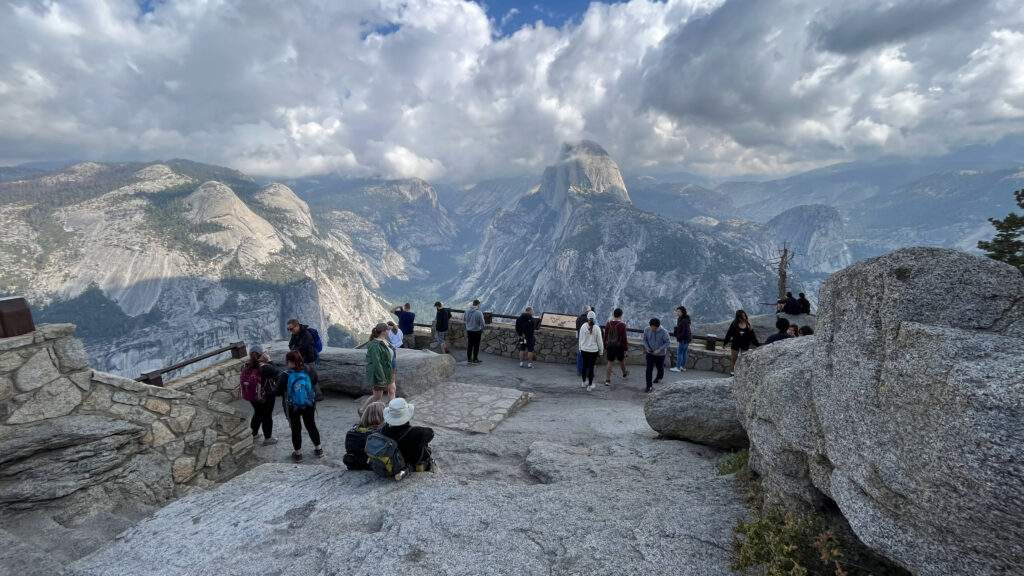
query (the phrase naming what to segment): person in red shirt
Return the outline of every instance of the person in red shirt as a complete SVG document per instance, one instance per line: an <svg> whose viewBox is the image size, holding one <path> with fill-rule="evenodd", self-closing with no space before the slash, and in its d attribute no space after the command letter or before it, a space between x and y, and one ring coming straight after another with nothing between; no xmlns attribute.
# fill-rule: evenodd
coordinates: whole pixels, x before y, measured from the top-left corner
<svg viewBox="0 0 1024 576"><path fill-rule="evenodd" d="M625 324L622 320L623 311L617 307L613 313L613 319L607 323L604 332L604 344L607 360L606 386L610 386L614 362L619 361L623 378L629 377L626 367L625 357L628 350L627 330Z"/></svg>

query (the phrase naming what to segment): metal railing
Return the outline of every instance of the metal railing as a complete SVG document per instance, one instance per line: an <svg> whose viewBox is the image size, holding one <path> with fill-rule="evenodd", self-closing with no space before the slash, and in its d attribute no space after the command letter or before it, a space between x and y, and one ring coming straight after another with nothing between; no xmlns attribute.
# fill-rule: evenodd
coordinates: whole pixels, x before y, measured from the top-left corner
<svg viewBox="0 0 1024 576"><path fill-rule="evenodd" d="M227 352L231 352L232 359L241 359L247 357L247 349L244 341L239 341L205 354L183 361L162 369L143 373L136 381L147 384L157 386L164 386L163 375Z"/></svg>

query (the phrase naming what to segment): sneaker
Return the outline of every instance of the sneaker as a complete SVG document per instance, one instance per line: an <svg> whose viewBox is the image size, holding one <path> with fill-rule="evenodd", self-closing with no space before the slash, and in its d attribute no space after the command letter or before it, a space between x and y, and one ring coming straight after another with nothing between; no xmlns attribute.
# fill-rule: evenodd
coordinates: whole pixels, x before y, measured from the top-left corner
<svg viewBox="0 0 1024 576"><path fill-rule="evenodd" d="M661 378L657 378L652 382L655 384L656 384L660 383L662 379Z"/></svg>
<svg viewBox="0 0 1024 576"><path fill-rule="evenodd" d="M534 368L534 365L532 363L528 363L527 368L531 368L530 369Z"/></svg>
<svg viewBox="0 0 1024 576"><path fill-rule="evenodd" d="M295 452L294 451L291 455L291 459L296 463L301 463L303 460L303 455L299 453Z"/></svg>
<svg viewBox="0 0 1024 576"><path fill-rule="evenodd" d="M314 451L316 457L321 459L325 457L325 451L322 449L315 449L315 453Z"/></svg>
<svg viewBox="0 0 1024 576"><path fill-rule="evenodd" d="M582 382L581 383L581 388L585 388L587 387L587 383L588 382L584 381Z"/></svg>
<svg viewBox="0 0 1024 576"><path fill-rule="evenodd" d="M591 383L586 389L588 391L592 391L595 389L595 385Z"/></svg>
<svg viewBox="0 0 1024 576"><path fill-rule="evenodd" d="M674 372L680 372L680 369L677 367L672 367L674 368L670 368L669 371Z"/></svg>
<svg viewBox="0 0 1024 576"><path fill-rule="evenodd" d="M519 365L520 368L523 368L524 366L524 362L520 362Z"/></svg>
<svg viewBox="0 0 1024 576"><path fill-rule="evenodd" d="M629 372L627 371L622 374L623 378L627 378L629 374Z"/></svg>
<svg viewBox="0 0 1024 576"><path fill-rule="evenodd" d="M264 440L263 445L272 445L278 443L278 439L273 437Z"/></svg>
<svg viewBox="0 0 1024 576"><path fill-rule="evenodd" d="M403 479L406 475L406 471L402 470L394 476L395 481L399 482L403 480Z"/></svg>
<svg viewBox="0 0 1024 576"><path fill-rule="evenodd" d="M604 384L606 385L604 386L611 386L611 382L610 380L606 380Z"/></svg>
<svg viewBox="0 0 1024 576"><path fill-rule="evenodd" d="M645 392L648 393L652 392L653 391L653 387L651 386L649 386L645 388Z"/></svg>
<svg viewBox="0 0 1024 576"><path fill-rule="evenodd" d="M730 376L734 376L735 375L734 372L730 372Z"/></svg>

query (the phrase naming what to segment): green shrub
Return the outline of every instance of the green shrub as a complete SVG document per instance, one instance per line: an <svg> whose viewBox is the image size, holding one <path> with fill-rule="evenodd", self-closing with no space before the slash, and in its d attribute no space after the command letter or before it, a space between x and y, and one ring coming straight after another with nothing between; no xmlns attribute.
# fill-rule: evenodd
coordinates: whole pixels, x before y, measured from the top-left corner
<svg viewBox="0 0 1024 576"><path fill-rule="evenodd" d="M736 473L747 469L749 457L749 451L745 449L740 451L727 454L722 457L718 463L718 471L719 475L727 475Z"/></svg>
<svg viewBox="0 0 1024 576"><path fill-rule="evenodd" d="M733 530L736 535L734 542L735 560L731 568L738 570L760 567L767 576L800 576L815 575L848 576L841 563L844 554L836 537L816 519L771 511L761 514L755 514L751 522L740 522Z"/></svg>

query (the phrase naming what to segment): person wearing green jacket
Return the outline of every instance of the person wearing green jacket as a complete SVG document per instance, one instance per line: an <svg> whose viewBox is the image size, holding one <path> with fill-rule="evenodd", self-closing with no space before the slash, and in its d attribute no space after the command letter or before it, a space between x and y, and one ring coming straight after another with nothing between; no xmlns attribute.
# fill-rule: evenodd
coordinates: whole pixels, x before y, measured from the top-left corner
<svg viewBox="0 0 1024 576"><path fill-rule="evenodd" d="M397 390L396 381L396 374L394 369L395 351L388 343L388 326L380 322L372 331L371 338L366 348L366 384L372 388L372 394L358 411L360 415L367 406L374 402L384 402L385 404L396 397Z"/></svg>

